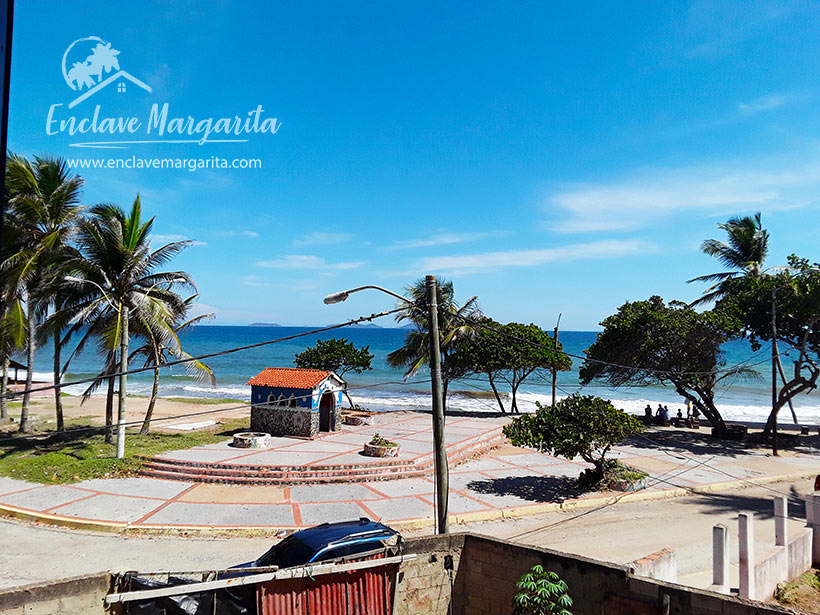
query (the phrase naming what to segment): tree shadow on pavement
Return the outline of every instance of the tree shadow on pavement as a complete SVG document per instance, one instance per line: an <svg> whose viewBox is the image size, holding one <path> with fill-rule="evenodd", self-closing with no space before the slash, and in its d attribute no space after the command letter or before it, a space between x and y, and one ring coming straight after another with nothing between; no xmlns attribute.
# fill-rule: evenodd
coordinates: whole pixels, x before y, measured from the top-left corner
<svg viewBox="0 0 820 615"><path fill-rule="evenodd" d="M725 440L716 438L704 430L696 431L685 429L656 429L631 437L626 443L631 446L639 449L656 450L669 450L696 455L742 456L764 452L765 448L757 441L749 439L745 440Z"/></svg>
<svg viewBox="0 0 820 615"><path fill-rule="evenodd" d="M562 502L568 499L576 498L584 493L577 485L575 479L567 477L541 476L522 476L520 477L507 477L472 481L467 484L467 489L481 494L501 496L514 496L525 500L542 503L551 502Z"/></svg>
<svg viewBox="0 0 820 615"><path fill-rule="evenodd" d="M767 495L752 495L744 492L745 490L728 493L713 493L699 492L692 498L684 498L680 504L697 507L697 513L692 514L719 515L729 512L754 512L757 519L764 520L771 520L774 516L773 497L783 495L787 497L789 519L805 520L806 516L804 497L803 493L794 485L776 484L770 488L760 487L766 489ZM805 483L807 487L807 492L811 490L812 480L807 479Z"/></svg>

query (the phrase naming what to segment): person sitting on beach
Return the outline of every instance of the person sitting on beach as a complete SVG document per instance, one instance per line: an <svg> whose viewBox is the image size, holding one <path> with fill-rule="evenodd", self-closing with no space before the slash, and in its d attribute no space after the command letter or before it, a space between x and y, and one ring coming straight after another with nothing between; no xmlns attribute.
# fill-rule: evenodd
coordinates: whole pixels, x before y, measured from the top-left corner
<svg viewBox="0 0 820 615"><path fill-rule="evenodd" d="M670 418L669 411L667 406L663 406L660 412L660 418L663 425L668 425L670 420Z"/></svg>
<svg viewBox="0 0 820 615"><path fill-rule="evenodd" d="M651 407L648 403L646 407L645 408L644 424L649 425L652 423L652 409Z"/></svg>

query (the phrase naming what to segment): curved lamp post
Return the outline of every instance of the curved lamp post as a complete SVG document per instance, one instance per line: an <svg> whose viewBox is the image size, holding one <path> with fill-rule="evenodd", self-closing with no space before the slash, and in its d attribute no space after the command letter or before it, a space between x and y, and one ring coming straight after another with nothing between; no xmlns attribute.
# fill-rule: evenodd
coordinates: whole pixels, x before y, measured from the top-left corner
<svg viewBox="0 0 820 615"><path fill-rule="evenodd" d="M428 274L425 279L426 285L428 309L428 327L430 342L429 349L433 414L433 428L436 483L436 525L438 534L449 533L448 512L449 489L448 484L448 472L444 431L444 419L441 374L441 361L438 319L436 281L434 276ZM411 306L416 305L412 301L394 292L379 286L366 285L352 289L331 294L324 298L324 304L333 304L343 302L353 293L368 289L378 290L394 297Z"/></svg>

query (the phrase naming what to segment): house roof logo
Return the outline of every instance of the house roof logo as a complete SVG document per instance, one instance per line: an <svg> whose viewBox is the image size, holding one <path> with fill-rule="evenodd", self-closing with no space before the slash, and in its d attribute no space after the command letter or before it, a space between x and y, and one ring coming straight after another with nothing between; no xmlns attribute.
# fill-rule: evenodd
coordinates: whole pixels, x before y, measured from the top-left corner
<svg viewBox="0 0 820 615"><path fill-rule="evenodd" d="M72 42L63 54L62 63L62 74L68 86L81 94L68 104L71 109L110 85L117 83L117 92L126 92L126 80L149 93L153 91L147 84L120 68L119 57L120 51L112 47L111 43L95 36L88 36ZM84 55L86 56L84 60L79 60Z"/></svg>

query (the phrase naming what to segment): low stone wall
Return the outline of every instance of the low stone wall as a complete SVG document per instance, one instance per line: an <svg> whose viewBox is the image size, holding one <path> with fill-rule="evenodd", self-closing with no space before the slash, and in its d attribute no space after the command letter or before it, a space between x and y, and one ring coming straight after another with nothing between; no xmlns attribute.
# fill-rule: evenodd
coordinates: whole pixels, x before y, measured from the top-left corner
<svg viewBox="0 0 820 615"><path fill-rule="evenodd" d="M635 576L652 578L653 579L675 583L677 582L677 564L675 551L670 549L661 549L661 550L641 558L632 562L630 566Z"/></svg>
<svg viewBox="0 0 820 615"><path fill-rule="evenodd" d="M783 608L636 576L628 566L609 564L578 556L545 549L532 548L473 534L455 535L407 541L407 552L418 553L419 557L401 566L396 597L396 615L427 613L433 615L446 615L450 596L450 577L446 569L447 555L451 555L454 571L452 598L454 615L501 615L511 613L517 580L536 563L560 575L567 584L575 605L571 610L574 615L644 615L654 614L719 615L763 615L792 612Z"/></svg>
<svg viewBox="0 0 820 615"><path fill-rule="evenodd" d="M294 436L311 437L319 434L319 413L307 408L274 407L266 405L254 405L251 409L251 422L250 427L251 431L265 432L275 436Z"/></svg>
<svg viewBox="0 0 820 615"><path fill-rule="evenodd" d="M104 607L104 599L110 587L111 577L107 574L99 574L63 580L55 583L31 585L0 592L0 615L52 615L58 613L64 615L103 615L107 612Z"/></svg>

